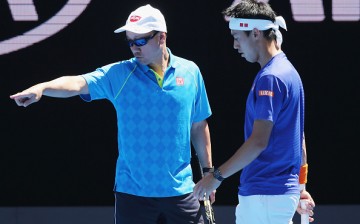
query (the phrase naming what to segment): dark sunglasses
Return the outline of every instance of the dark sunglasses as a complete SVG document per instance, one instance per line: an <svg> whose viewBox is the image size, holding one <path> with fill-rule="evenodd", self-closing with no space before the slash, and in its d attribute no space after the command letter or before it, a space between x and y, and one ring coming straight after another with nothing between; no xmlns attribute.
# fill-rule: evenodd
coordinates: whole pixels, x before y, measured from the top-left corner
<svg viewBox="0 0 360 224"><path fill-rule="evenodd" d="M151 36L150 34L150 36L137 39L133 40L126 40L128 43L129 47L133 47L131 46L135 45L139 47L146 45L148 41L152 39L159 31L154 32Z"/></svg>

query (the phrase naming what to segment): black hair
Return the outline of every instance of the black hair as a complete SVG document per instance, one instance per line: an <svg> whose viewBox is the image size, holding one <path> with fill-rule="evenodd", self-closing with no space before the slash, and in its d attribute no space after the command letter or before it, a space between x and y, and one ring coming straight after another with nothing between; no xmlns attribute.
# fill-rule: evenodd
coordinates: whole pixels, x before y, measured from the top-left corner
<svg viewBox="0 0 360 224"><path fill-rule="evenodd" d="M227 17L239 18L250 19L260 19L269 20L273 22L275 22L276 14L269 4L261 1L251 0L241 0L241 1L223 10L222 14ZM276 35L274 30L273 29L263 30L264 37L269 40L276 40ZM245 31L246 34L249 35L251 31Z"/></svg>

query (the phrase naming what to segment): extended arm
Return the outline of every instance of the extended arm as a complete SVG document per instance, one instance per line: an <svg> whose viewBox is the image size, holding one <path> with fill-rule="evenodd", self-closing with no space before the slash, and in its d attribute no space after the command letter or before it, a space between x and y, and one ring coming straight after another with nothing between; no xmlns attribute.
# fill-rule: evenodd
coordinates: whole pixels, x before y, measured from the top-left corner
<svg viewBox="0 0 360 224"><path fill-rule="evenodd" d="M81 94L87 94L89 93L87 84L84 78L80 76L65 76L46 82L40 83L33 86L20 92L10 96L11 99L15 100L18 106L26 107L31 104L39 101L43 95L51 97L65 98L70 97Z"/></svg>

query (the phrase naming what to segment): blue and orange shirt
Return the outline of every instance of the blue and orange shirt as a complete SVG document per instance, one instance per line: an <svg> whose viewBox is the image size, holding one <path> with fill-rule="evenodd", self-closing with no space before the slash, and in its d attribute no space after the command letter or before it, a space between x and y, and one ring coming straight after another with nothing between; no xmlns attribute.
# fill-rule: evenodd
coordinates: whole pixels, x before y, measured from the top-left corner
<svg viewBox="0 0 360 224"><path fill-rule="evenodd" d="M255 78L250 92L247 98L245 120L245 140L249 138L252 132L253 125L255 120L268 120L273 122L273 128L267 147L258 157L242 170L240 180L239 195L247 196L250 195L269 195L292 194L299 194L299 187L298 178L301 162L303 133L304 131L304 91L302 82L298 73L284 53L280 53L272 58L259 72Z"/></svg>

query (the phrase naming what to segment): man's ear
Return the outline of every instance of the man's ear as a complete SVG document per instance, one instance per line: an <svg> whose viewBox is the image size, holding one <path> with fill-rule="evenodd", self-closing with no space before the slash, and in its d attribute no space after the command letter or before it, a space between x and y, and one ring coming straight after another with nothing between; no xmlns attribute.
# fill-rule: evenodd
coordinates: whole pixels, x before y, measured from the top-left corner
<svg viewBox="0 0 360 224"><path fill-rule="evenodd" d="M166 40L166 33L165 32L161 32L160 35L160 40Z"/></svg>
<svg viewBox="0 0 360 224"><path fill-rule="evenodd" d="M254 38L260 37L259 36L261 31L256 28L255 27L252 31L252 34Z"/></svg>
<svg viewBox="0 0 360 224"><path fill-rule="evenodd" d="M166 42L166 40L167 34L164 32L160 32L159 38L159 42L162 44Z"/></svg>

